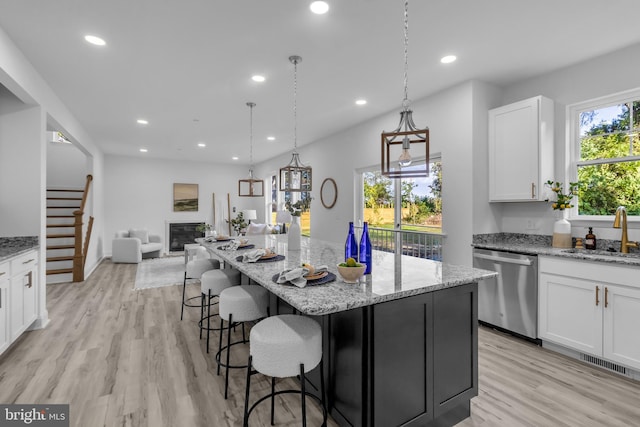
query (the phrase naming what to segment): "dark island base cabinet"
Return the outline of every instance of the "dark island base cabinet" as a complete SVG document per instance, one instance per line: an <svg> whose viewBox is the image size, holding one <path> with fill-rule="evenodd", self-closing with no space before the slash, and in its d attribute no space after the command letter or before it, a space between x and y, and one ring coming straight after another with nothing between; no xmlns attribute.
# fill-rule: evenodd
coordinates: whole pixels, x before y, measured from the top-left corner
<svg viewBox="0 0 640 427"><path fill-rule="evenodd" d="M342 426L451 426L470 416L470 399L478 394L477 347L477 283L460 286L315 318L323 325L325 375L328 394L328 405L333 418ZM319 368L310 373L309 381L314 388L319 388ZM278 300L278 313L292 312L291 307Z"/></svg>

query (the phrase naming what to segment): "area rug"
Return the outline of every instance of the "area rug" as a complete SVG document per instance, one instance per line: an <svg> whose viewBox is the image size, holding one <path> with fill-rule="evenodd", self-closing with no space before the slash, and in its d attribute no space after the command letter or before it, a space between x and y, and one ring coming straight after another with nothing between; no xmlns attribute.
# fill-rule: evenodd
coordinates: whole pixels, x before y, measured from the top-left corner
<svg viewBox="0 0 640 427"><path fill-rule="evenodd" d="M172 256L157 258L145 259L138 265L134 287L135 290L161 287L182 284L184 277L184 256Z"/></svg>

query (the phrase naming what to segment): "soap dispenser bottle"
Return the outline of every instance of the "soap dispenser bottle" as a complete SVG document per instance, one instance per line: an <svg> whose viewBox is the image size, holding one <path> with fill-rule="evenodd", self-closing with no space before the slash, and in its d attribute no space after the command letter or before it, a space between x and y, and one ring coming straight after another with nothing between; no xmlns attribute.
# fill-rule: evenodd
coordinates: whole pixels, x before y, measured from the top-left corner
<svg viewBox="0 0 640 427"><path fill-rule="evenodd" d="M592 227L589 227L589 232L586 234L584 243L585 249L595 250L596 248L596 236L597 235L593 234Z"/></svg>

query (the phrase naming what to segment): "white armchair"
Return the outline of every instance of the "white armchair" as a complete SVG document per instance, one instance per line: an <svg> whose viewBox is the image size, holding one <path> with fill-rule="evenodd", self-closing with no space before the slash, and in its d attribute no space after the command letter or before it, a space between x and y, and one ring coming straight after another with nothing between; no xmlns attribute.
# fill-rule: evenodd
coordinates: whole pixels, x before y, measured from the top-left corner
<svg viewBox="0 0 640 427"><path fill-rule="evenodd" d="M117 263L139 263L145 258L160 257L163 247L160 235L149 234L147 230L121 230L116 232L116 235L112 242L112 262Z"/></svg>

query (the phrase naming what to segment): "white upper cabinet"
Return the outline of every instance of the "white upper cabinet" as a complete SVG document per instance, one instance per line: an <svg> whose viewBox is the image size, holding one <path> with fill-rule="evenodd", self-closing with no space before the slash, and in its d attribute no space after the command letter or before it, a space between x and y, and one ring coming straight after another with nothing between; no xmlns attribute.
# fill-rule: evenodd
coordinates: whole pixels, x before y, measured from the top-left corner
<svg viewBox="0 0 640 427"><path fill-rule="evenodd" d="M553 180L554 166L553 146L554 142L554 104L552 100L541 96L532 98L490 110L489 116L489 197L491 202L543 201L546 197L543 184L548 180Z"/></svg>

